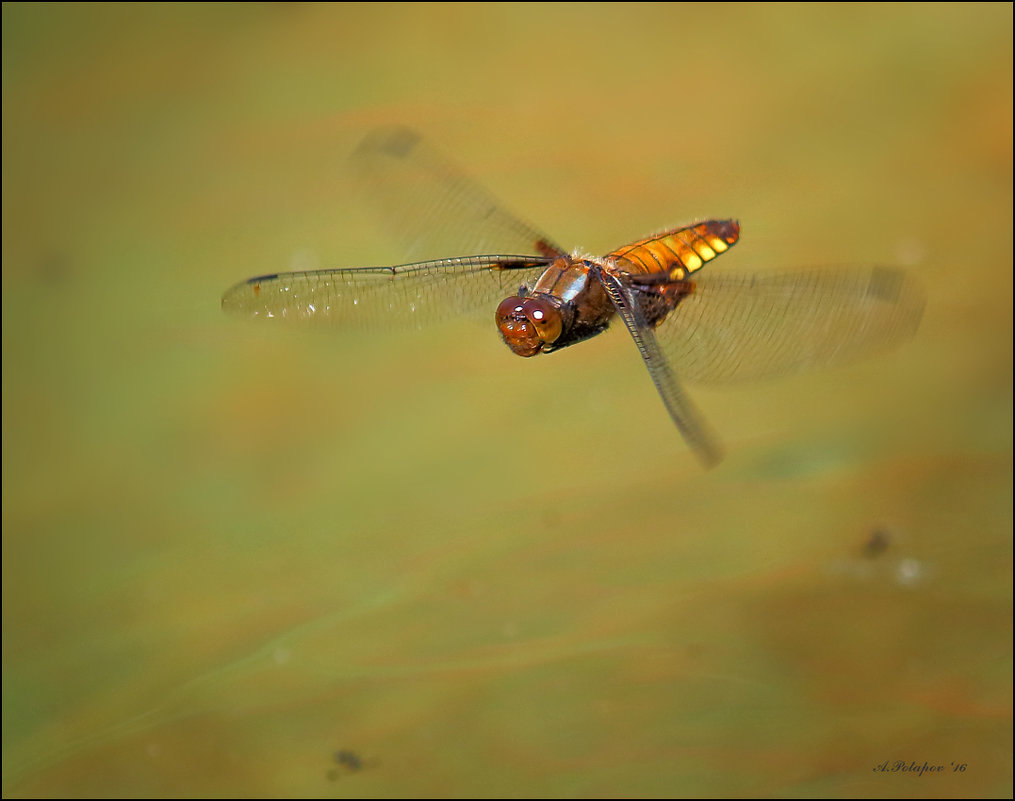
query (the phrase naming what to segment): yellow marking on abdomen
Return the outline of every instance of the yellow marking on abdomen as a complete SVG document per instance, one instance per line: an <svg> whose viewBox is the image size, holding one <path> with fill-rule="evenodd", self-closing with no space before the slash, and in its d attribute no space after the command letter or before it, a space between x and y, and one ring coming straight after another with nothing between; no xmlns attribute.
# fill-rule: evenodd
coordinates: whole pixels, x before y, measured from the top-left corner
<svg viewBox="0 0 1015 801"><path fill-rule="evenodd" d="M607 258L614 259L622 270L633 273L668 273L672 280L681 280L697 270L736 243L739 237L739 224L732 220L709 220L687 227L671 230L627 245L609 254Z"/></svg>

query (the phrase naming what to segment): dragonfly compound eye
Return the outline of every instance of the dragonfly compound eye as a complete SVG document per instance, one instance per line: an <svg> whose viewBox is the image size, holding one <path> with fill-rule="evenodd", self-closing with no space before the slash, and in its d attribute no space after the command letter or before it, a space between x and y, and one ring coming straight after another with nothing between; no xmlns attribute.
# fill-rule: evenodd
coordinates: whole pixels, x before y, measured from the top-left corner
<svg viewBox="0 0 1015 801"><path fill-rule="evenodd" d="M522 311L535 329L539 336L540 341L544 344L552 344L558 339L562 330L562 321L560 311L543 298L530 296L522 302Z"/></svg>
<svg viewBox="0 0 1015 801"><path fill-rule="evenodd" d="M561 335L562 323L560 314L550 303L543 299L531 296L524 298L513 296L502 301L497 310L496 319L498 327L505 342L512 351L518 355L528 357L538 354L545 345L551 344Z"/></svg>

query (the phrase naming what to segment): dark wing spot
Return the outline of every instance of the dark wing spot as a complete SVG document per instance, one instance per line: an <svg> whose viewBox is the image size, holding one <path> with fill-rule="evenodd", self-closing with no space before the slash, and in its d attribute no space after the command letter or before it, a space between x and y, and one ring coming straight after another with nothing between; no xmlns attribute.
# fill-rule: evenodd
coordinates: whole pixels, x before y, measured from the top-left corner
<svg viewBox="0 0 1015 801"><path fill-rule="evenodd" d="M884 268L877 268L872 271L870 283L868 287L868 294L874 297L893 304L898 302L901 296L904 282L904 275L901 271Z"/></svg>
<svg viewBox="0 0 1015 801"><path fill-rule="evenodd" d="M418 143L421 137L416 132L406 128L397 128L388 132L389 134L383 143L381 149L390 155L399 158L403 158L407 156Z"/></svg>

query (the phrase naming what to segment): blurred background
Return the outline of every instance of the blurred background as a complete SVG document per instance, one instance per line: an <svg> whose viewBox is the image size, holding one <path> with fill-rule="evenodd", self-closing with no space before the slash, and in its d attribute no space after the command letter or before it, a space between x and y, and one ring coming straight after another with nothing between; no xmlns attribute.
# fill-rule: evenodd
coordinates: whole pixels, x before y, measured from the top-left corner
<svg viewBox="0 0 1015 801"><path fill-rule="evenodd" d="M1010 796L1012 789L1012 5L29 5L3 5L3 787L6 796ZM277 329L225 317L220 294L244 277L292 268L397 263L398 246L362 212L345 174L347 155L375 124L414 126L517 212L566 246L601 253L667 226L706 216L739 218L742 241L710 269L760 270L856 263L905 265L922 276L929 298L921 330L907 346L848 368L725 391L689 389L728 449L724 463L704 472L672 426L628 337L618 332L533 361L510 355L491 324L462 321L419 334L352 335ZM919 776L898 762L942 768Z"/></svg>

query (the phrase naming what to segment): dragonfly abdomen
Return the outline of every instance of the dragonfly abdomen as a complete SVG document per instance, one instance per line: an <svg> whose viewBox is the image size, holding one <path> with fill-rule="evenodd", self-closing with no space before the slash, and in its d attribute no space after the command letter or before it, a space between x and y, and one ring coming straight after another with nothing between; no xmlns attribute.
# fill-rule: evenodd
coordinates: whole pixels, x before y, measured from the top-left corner
<svg viewBox="0 0 1015 801"><path fill-rule="evenodd" d="M670 230L635 242L618 249L608 255L607 259L613 259L620 270L633 274L659 274L669 281L680 281L731 247L739 238L739 223L734 220L708 220L689 226Z"/></svg>

